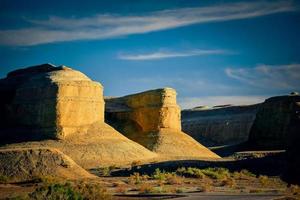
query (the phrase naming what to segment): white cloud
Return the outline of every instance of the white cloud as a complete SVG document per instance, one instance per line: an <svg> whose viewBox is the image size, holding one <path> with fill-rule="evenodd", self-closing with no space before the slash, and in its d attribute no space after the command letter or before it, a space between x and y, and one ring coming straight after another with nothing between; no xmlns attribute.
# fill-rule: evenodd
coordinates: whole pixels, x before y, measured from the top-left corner
<svg viewBox="0 0 300 200"><path fill-rule="evenodd" d="M208 50L200 49L197 49L193 50L179 52L169 51L159 51L146 54L121 54L117 57L120 59L125 60L155 60L168 58L181 57L199 56L208 55L214 55L227 54L231 53L229 51L221 50Z"/></svg>
<svg viewBox="0 0 300 200"><path fill-rule="evenodd" d="M95 16L82 18L65 18L52 16L47 20L28 20L33 26L19 29L0 30L0 45L7 45L26 46L65 41L84 40L104 39L135 34L139 34L185 26L193 24L233 20L257 17L276 13L292 11L296 9L291 1L256 1L254 2L245 2L237 3L219 4L212 6L202 7L186 8L158 11L147 13L143 15L127 15L125 16L109 14L100 14Z"/></svg>
<svg viewBox="0 0 300 200"><path fill-rule="evenodd" d="M249 105L263 102L269 96L207 96L203 97L186 97L178 98L178 103L181 107L183 109L188 109L193 108L197 106L207 106L212 107L218 105L224 105L228 104L235 105Z"/></svg>
<svg viewBox="0 0 300 200"><path fill-rule="evenodd" d="M262 88L288 89L292 90L300 88L300 64L292 64L288 65L259 65L254 68L241 68L237 69L231 68L227 68L224 72L230 77L254 86Z"/></svg>

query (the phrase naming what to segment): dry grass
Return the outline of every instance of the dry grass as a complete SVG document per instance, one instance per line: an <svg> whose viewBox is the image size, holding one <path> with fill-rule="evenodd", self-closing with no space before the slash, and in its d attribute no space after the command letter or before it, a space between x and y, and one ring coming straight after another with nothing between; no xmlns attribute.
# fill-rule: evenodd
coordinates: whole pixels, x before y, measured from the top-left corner
<svg viewBox="0 0 300 200"><path fill-rule="evenodd" d="M145 194L150 193L151 193L155 190L153 190L153 186L152 186L148 183L142 183L139 188L139 193Z"/></svg>
<svg viewBox="0 0 300 200"><path fill-rule="evenodd" d="M117 193L121 194L125 194L127 191L127 187L123 184L118 186L117 187L115 191Z"/></svg>
<svg viewBox="0 0 300 200"><path fill-rule="evenodd" d="M178 176L175 174L167 174L166 177L166 183L172 185L179 185L183 183L183 179L182 181L183 178Z"/></svg>
<svg viewBox="0 0 300 200"><path fill-rule="evenodd" d="M263 175L261 175L258 177L259 181L263 187L267 186L270 182L268 177Z"/></svg>

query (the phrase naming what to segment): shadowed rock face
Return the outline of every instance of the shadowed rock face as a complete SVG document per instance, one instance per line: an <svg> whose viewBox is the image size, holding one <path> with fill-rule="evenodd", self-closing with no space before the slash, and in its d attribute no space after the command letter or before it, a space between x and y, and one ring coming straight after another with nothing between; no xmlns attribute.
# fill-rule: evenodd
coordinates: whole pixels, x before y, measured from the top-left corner
<svg viewBox="0 0 300 200"><path fill-rule="evenodd" d="M299 158L300 147L300 102L295 102L292 104L292 108L294 111L292 115L291 114L290 127L290 132L288 138L287 151L287 155L288 165L286 173L286 178L290 181L295 183L300 184L300 170L299 172L300 166L300 156Z"/></svg>
<svg viewBox="0 0 300 200"><path fill-rule="evenodd" d="M291 135L293 124L296 120L297 112L299 112L299 106L300 100L300 96L294 95L296 96L283 96L273 97L268 99L260 106L258 111L253 125L250 132L249 140L249 144L257 148L259 147L263 148L276 149L286 149L290 135Z"/></svg>
<svg viewBox="0 0 300 200"><path fill-rule="evenodd" d="M184 110L181 112L182 124L182 130L188 134L196 140L207 146L213 146L222 145L235 144L247 141L249 136L250 130L255 118L255 117L259 104L255 105L243 106L230 106L222 108L205 109L201 109L197 108L188 110Z"/></svg>
<svg viewBox="0 0 300 200"><path fill-rule="evenodd" d="M35 131L43 134L51 138L62 139L78 132L83 133L87 131L88 126L98 121L104 122L104 111L103 90L101 84L92 81L82 73L63 66L56 70L34 76L17 88L15 97L12 103L13 113L12 118L14 118L17 124L23 126L32 127Z"/></svg>
<svg viewBox="0 0 300 200"><path fill-rule="evenodd" d="M6 78L2 79L0 79L0 90L1 94L0 103L0 127L6 127L13 126L15 122L13 121L15 120L10 119L12 111L11 104L16 94L16 91L18 87L27 81L33 76L43 73L45 73L57 70L57 69L54 65L48 64L41 64L43 65L39 65L28 68L16 70L9 73L8 74Z"/></svg>
<svg viewBox="0 0 300 200"><path fill-rule="evenodd" d="M149 149L162 155L173 157L193 157L218 158L218 156L210 151L206 148L181 131L180 112L180 108L176 102L176 91L171 88L164 88L162 89L152 90L140 93L117 98L106 98L106 121L129 138L135 141Z"/></svg>

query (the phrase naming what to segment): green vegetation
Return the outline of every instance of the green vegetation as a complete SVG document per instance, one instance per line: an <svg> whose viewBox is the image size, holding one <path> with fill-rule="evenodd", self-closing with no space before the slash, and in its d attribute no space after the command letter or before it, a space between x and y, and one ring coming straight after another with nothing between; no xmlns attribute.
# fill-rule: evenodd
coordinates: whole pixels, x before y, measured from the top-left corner
<svg viewBox="0 0 300 200"><path fill-rule="evenodd" d="M32 193L28 196L32 199L37 199L35 200L42 199L48 199L70 200L83 200L83 199L82 195L81 195L73 189L69 183L65 183L67 184L52 184L38 188Z"/></svg>
<svg viewBox="0 0 300 200"><path fill-rule="evenodd" d="M152 193L154 192L154 190L152 186L148 183L144 183L140 185L139 189L139 193L143 194Z"/></svg>
<svg viewBox="0 0 300 200"><path fill-rule="evenodd" d="M261 174L258 178L260 182L263 186L267 186L269 182L269 178L266 176L262 175Z"/></svg>
<svg viewBox="0 0 300 200"><path fill-rule="evenodd" d="M0 183L7 183L9 179L7 176L1 175L0 176Z"/></svg>
<svg viewBox="0 0 300 200"><path fill-rule="evenodd" d="M205 178L205 176L214 179L223 179L229 177L230 177L230 171L229 173L228 169L222 168L207 168L203 169L188 167L189 168L182 167L180 169L179 167L176 171L177 174L182 176L198 178Z"/></svg>
<svg viewBox="0 0 300 200"><path fill-rule="evenodd" d="M213 179L222 179L230 177L230 174L228 169L222 168L207 168L202 170L201 170L203 174L204 174L209 177Z"/></svg>
<svg viewBox="0 0 300 200"><path fill-rule="evenodd" d="M201 169L189 167L188 168L182 167L180 169L179 167L176 171L177 174L183 176L189 177L200 178L204 178L205 175L204 174Z"/></svg>
<svg viewBox="0 0 300 200"><path fill-rule="evenodd" d="M29 193L29 198L39 200L39 199L60 200L97 200L95 199L104 200L109 200L112 198L110 194L104 189L98 185L96 184L85 184L87 183L73 184L72 184L68 182L63 184L58 183L54 184L46 185L36 189L35 191L30 194Z"/></svg>
<svg viewBox="0 0 300 200"><path fill-rule="evenodd" d="M103 168L100 168L99 171L102 176L110 176L111 175L111 171L115 169L117 167L114 165L106 167Z"/></svg>

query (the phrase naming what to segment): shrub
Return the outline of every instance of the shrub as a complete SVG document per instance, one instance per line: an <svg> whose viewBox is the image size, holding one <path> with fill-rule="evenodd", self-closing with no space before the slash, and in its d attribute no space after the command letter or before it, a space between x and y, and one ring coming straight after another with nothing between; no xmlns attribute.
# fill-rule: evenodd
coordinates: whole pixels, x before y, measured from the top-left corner
<svg viewBox="0 0 300 200"><path fill-rule="evenodd" d="M134 160L131 164L131 167L135 167L141 165L142 162L139 160L135 161Z"/></svg>
<svg viewBox="0 0 300 200"><path fill-rule="evenodd" d="M150 184L146 183L145 183L141 184L141 185L139 189L140 193L144 193L144 194L153 192L153 188Z"/></svg>
<svg viewBox="0 0 300 200"><path fill-rule="evenodd" d="M104 167L103 169L102 167L101 173L102 171L102 176L110 176L111 175L111 171L109 167Z"/></svg>
<svg viewBox="0 0 300 200"><path fill-rule="evenodd" d="M74 186L75 191L79 192L83 197L84 200L111 200L112 198L111 194L104 188L101 185L97 184L82 183Z"/></svg>
<svg viewBox="0 0 300 200"><path fill-rule="evenodd" d="M266 186L269 182L269 178L266 176L262 175L261 174L258 178L260 182L263 186Z"/></svg>
<svg viewBox="0 0 300 200"><path fill-rule="evenodd" d="M28 195L30 199L39 200L41 199L58 200L107 200L111 199L111 195L104 189L98 185L96 184L84 184L84 183L77 185L72 185L71 183L59 184L61 183L57 183L55 184L45 185L36 189L35 191Z"/></svg>
<svg viewBox="0 0 300 200"><path fill-rule="evenodd" d="M157 188L153 188L152 193L167 193L168 191L163 187L155 187Z"/></svg>
<svg viewBox="0 0 300 200"><path fill-rule="evenodd" d="M186 169L185 167L181 167L183 168L178 168L176 171L176 173L182 176L191 177L200 178L204 178L204 174L202 173L201 169L195 168L190 167Z"/></svg>
<svg viewBox="0 0 300 200"><path fill-rule="evenodd" d="M183 193L184 191L184 190L180 188L176 188L175 192L178 193Z"/></svg>
<svg viewBox="0 0 300 200"><path fill-rule="evenodd" d="M115 192L116 190L116 193L121 193L122 194L126 193L127 189L125 186L126 185L120 185L116 188Z"/></svg>
<svg viewBox="0 0 300 200"><path fill-rule="evenodd" d="M288 194L289 193L298 199L300 199L300 187L297 185L292 185L294 184L290 185L287 189Z"/></svg>
<svg viewBox="0 0 300 200"><path fill-rule="evenodd" d="M230 177L228 177L226 178L221 181L221 185L225 186L234 187L236 186L236 183L234 179Z"/></svg>
<svg viewBox="0 0 300 200"><path fill-rule="evenodd" d="M154 173L152 175L153 178L157 180L164 181L166 178L166 172L164 171L162 171L158 168L156 168Z"/></svg>
<svg viewBox="0 0 300 200"><path fill-rule="evenodd" d="M9 179L8 178L7 176L1 175L0 176L0 183L7 183Z"/></svg>
<svg viewBox="0 0 300 200"><path fill-rule="evenodd" d="M77 192L73 189L69 183L65 184L53 184L46 186L41 187L36 189L34 192L29 195L30 199L34 199L38 200L40 199L59 200L83 200L83 197Z"/></svg>
<svg viewBox="0 0 300 200"><path fill-rule="evenodd" d="M222 177L221 175L216 172L215 168L207 168L202 170L203 174L213 179L221 179Z"/></svg>
<svg viewBox="0 0 300 200"><path fill-rule="evenodd" d="M256 177L256 175L249 171L245 169L244 169L240 171L241 174L249 177Z"/></svg>
<svg viewBox="0 0 300 200"><path fill-rule="evenodd" d="M181 177L178 176L174 173L170 173L166 174L166 180L167 184L173 185L174 184L182 184L182 182L183 182Z"/></svg>
<svg viewBox="0 0 300 200"><path fill-rule="evenodd" d="M132 184L137 184L141 183L143 179L142 176L141 177L139 173L135 173L131 175L130 175L129 179L129 183Z"/></svg>
<svg viewBox="0 0 300 200"><path fill-rule="evenodd" d="M200 192L210 192L212 189L212 187L210 183L205 182L201 184L199 188Z"/></svg>

